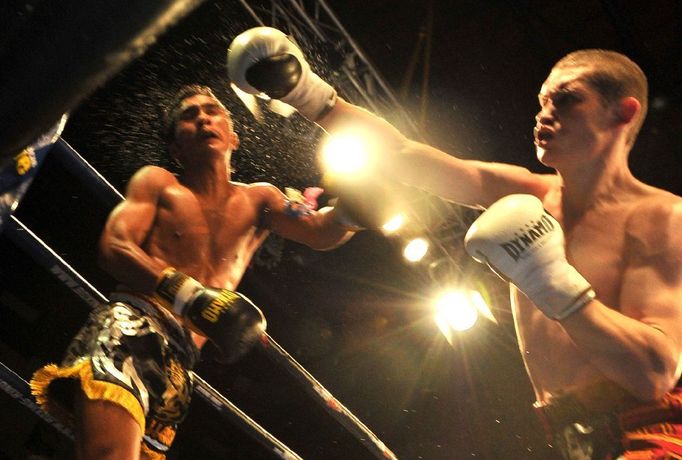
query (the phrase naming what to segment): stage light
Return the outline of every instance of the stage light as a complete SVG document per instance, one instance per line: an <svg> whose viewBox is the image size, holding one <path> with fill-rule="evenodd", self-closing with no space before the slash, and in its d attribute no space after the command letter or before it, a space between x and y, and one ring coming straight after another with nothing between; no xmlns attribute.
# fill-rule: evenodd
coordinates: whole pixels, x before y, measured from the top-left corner
<svg viewBox="0 0 682 460"><path fill-rule="evenodd" d="M361 174L363 169L368 164L368 155L366 143L358 135L348 134L341 134L330 136L322 146L321 156L324 170L334 174Z"/></svg>
<svg viewBox="0 0 682 460"><path fill-rule="evenodd" d="M448 291L441 295L435 302L435 309L436 311L434 319L439 329L452 345L452 331L464 331L469 329L474 326L478 318L478 309L472 302L469 293L462 291Z"/></svg>
<svg viewBox="0 0 682 460"><path fill-rule="evenodd" d="M385 234L390 234L395 232L399 230L404 224L406 220L404 214L398 213L392 217L382 226L382 230L383 230Z"/></svg>
<svg viewBox="0 0 682 460"><path fill-rule="evenodd" d="M403 254L404 258L410 262L419 262L425 256L428 251L429 247L429 243L423 238L415 238L406 245L403 250Z"/></svg>

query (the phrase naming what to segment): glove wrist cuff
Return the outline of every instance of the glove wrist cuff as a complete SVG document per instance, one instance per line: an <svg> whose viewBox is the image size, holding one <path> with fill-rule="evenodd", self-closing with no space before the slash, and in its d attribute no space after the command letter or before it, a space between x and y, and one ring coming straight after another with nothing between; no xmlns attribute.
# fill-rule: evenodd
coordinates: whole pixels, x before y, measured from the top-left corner
<svg viewBox="0 0 682 460"><path fill-rule="evenodd" d="M543 280L532 288L526 290L522 289L539 309L550 319L560 321L583 308L589 302L594 299L596 294L589 282L570 264L563 262L558 268L556 263L553 269L544 268L544 278L538 274L538 279Z"/></svg>
<svg viewBox="0 0 682 460"><path fill-rule="evenodd" d="M314 122L320 119L332 110L336 103L337 97L337 93L335 89L316 74L308 69L302 75L302 77L296 87L285 96L281 98L281 101L287 103L297 109L302 116Z"/></svg>
<svg viewBox="0 0 682 460"><path fill-rule="evenodd" d="M163 271L157 284L155 290L156 294L172 306L172 311L176 314L182 316L186 307L195 296L196 292L203 287L197 280L179 271L172 267L168 267Z"/></svg>
<svg viewBox="0 0 682 460"><path fill-rule="evenodd" d="M565 319L574 313L580 310L584 307L596 297L595 291L590 287L579 296L567 307L560 311L556 312L552 318L557 321L561 321Z"/></svg>

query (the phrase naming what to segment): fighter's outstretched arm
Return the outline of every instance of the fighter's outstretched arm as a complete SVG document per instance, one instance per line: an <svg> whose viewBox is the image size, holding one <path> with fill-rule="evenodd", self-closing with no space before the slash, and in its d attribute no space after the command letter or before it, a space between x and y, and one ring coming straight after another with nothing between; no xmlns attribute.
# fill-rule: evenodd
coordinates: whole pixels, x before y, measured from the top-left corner
<svg viewBox="0 0 682 460"><path fill-rule="evenodd" d="M362 126L363 132L372 133L379 141L372 145L379 149L380 168L401 182L429 192L448 200L468 206L485 208L502 197L514 193L528 193L542 198L548 190L550 177L532 173L526 168L509 164L463 159L424 143L409 139L384 119L360 107L338 98L334 108L316 123L322 127L330 134L346 130L348 126Z"/></svg>
<svg viewBox="0 0 682 460"><path fill-rule="evenodd" d="M474 161L461 159L430 146L409 139L384 119L338 97L333 87L324 81L312 71L301 50L280 31L267 27L258 27L244 32L234 39L228 52L228 71L234 84L244 91L251 93L263 92L296 108L302 115L318 124L331 134L350 129L355 125L378 140L372 145L379 150L377 155L382 173L388 172L398 181L429 191L446 199L470 206L487 206L503 196L513 193L528 193L542 198L549 188L545 176L530 173L527 169L515 166Z"/></svg>

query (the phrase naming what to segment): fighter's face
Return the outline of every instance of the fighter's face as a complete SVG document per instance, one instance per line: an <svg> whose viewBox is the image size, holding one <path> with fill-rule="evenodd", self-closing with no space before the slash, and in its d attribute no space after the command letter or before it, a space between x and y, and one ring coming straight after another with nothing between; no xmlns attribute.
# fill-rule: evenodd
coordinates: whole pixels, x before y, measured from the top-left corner
<svg viewBox="0 0 682 460"><path fill-rule="evenodd" d="M189 158L195 158L203 153L227 155L238 146L238 137L234 132L231 117L225 107L212 97L204 95L194 95L184 100L178 109L175 126L174 139L171 146L171 150L178 159L185 163Z"/></svg>
<svg viewBox="0 0 682 460"><path fill-rule="evenodd" d="M591 70L588 66L553 70L543 85L539 95L540 110L537 115L534 136L538 159L547 166L556 168L571 162L588 160L599 153L609 141L613 125L614 111L606 106L598 93L589 84L584 77Z"/></svg>

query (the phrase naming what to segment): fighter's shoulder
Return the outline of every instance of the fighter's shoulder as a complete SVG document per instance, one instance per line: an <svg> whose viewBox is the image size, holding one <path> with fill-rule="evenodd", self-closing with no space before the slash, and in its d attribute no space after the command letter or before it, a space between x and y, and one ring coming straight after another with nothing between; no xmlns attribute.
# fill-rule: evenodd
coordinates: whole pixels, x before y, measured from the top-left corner
<svg viewBox="0 0 682 460"><path fill-rule="evenodd" d="M679 230L682 226L682 197L660 189L652 188L636 200L630 208L626 222L626 234L632 239L650 248L671 249L682 249L682 234Z"/></svg>
<svg viewBox="0 0 682 460"><path fill-rule="evenodd" d="M235 184L251 197L255 199L259 199L268 201L274 199L278 199L284 196L280 189L268 182L257 182L249 184L235 183Z"/></svg>
<svg viewBox="0 0 682 460"><path fill-rule="evenodd" d="M129 181L127 189L127 194L152 193L160 193L168 187L175 186L179 184L176 176L166 169L156 166L145 166L138 170Z"/></svg>
<svg viewBox="0 0 682 460"><path fill-rule="evenodd" d="M177 178L174 174L167 170L157 166L149 165L141 168L133 175L131 182L135 182L143 184L147 183L154 184L173 184L178 182Z"/></svg>

